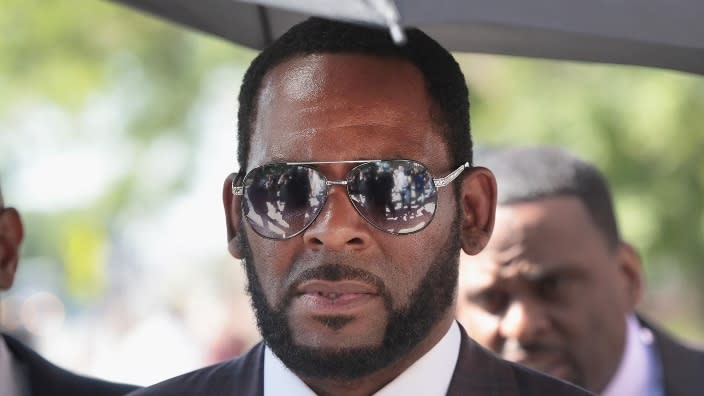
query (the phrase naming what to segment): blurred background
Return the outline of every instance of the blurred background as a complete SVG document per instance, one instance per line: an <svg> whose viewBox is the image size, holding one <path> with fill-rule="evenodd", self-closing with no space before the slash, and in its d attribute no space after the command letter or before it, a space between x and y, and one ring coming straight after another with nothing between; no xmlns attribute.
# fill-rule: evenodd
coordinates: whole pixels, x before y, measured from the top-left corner
<svg viewBox="0 0 704 396"><path fill-rule="evenodd" d="M4 0L0 16L0 180L7 204L21 211L26 233L18 275L14 288L0 297L0 328L26 340L52 361L82 373L144 385L239 354L258 339L244 288L245 282L240 263L228 255L220 191L225 177L236 168L236 115L239 84L254 51L181 28L105 1L51 0ZM642 255L647 275L647 295L641 309L685 340L704 343L704 267L699 263L704 254L704 169L700 154L704 149L704 76L639 67L551 61L487 55L457 54L470 87L472 127L477 145L549 143L565 147L596 163L612 184L624 238L633 242Z"/></svg>

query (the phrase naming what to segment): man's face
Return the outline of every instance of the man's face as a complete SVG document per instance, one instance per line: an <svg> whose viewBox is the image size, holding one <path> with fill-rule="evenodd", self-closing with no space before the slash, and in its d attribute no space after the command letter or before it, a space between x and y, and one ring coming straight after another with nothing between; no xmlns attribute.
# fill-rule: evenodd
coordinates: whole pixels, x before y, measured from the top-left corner
<svg viewBox="0 0 704 396"><path fill-rule="evenodd" d="M458 211L452 187L440 189L434 220L421 232L400 236L380 231L360 217L348 199L344 186L333 186L324 207L313 224L298 236L287 240L272 240L256 235L244 220L240 240L259 326L267 342L289 367L303 375L351 378L362 376L395 362L402 356L407 355L431 334L444 333L452 319L459 244ZM272 69L264 79L257 102L258 113L254 122L248 170L267 163L294 161L329 161L403 158L421 161L437 176L444 176L454 168L447 154L447 146L431 116L431 104L420 72L410 64L396 59L346 54L315 54L289 60ZM347 163L316 166L331 180L343 179L352 166Z"/></svg>
<svg viewBox="0 0 704 396"><path fill-rule="evenodd" d="M635 289L639 284L639 270L621 247L612 248L593 223L585 207L577 198L565 196L498 207L494 233L486 249L475 257L463 257L461 262L457 317L474 339L506 358L599 392L603 389L617 369L624 346L625 316L635 305Z"/></svg>

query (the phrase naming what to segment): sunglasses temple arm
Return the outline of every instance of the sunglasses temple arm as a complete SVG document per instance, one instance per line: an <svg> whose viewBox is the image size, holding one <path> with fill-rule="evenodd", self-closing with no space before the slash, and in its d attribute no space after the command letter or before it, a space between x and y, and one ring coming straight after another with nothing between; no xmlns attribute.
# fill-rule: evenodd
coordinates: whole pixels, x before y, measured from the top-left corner
<svg viewBox="0 0 704 396"><path fill-rule="evenodd" d="M243 196L244 194L244 186L240 185L244 176L241 171L237 173L237 174L232 180L232 191L233 195L239 196Z"/></svg>
<svg viewBox="0 0 704 396"><path fill-rule="evenodd" d="M437 178L433 179L434 182L437 188L446 186L456 179L464 170L470 168L469 162L465 162L465 163L446 176L445 177Z"/></svg>

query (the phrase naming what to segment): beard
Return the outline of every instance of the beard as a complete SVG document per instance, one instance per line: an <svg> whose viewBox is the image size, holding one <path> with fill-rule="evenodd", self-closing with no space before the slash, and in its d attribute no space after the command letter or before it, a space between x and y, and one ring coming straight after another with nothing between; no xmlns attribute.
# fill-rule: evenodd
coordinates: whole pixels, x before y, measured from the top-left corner
<svg viewBox="0 0 704 396"><path fill-rule="evenodd" d="M296 283L311 279L331 280L355 279L374 284L377 288L388 313L388 320L381 345L375 346L330 350L297 345L287 318L287 311L294 297L289 292L277 307L271 307L267 301L262 285L256 273L253 256L243 226L238 242L244 257L243 263L248 279L247 291L250 296L259 330L266 344L287 367L300 376L344 380L357 379L389 366L408 353L429 335L432 328L454 304L454 296L458 278L459 251L461 247L459 215L452 225L450 238L438 251L428 270L414 290L410 293L407 306L396 309L383 281L367 271L340 264L327 264L307 270L296 279ZM342 328L350 319L346 317L329 317L324 319L325 324L334 329Z"/></svg>

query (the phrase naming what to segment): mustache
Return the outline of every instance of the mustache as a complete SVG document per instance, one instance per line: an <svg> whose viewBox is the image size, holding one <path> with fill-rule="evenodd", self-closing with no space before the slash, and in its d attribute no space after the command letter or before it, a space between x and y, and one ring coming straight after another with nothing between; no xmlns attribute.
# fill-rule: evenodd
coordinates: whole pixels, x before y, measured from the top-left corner
<svg viewBox="0 0 704 396"><path fill-rule="evenodd" d="M306 269L292 276L284 287L286 288L286 293L281 301L276 305L275 309L280 312L284 312L291 304L296 296L298 287L304 282L315 279L328 281L354 280L366 283L373 286L377 291L383 302L387 310L391 311L393 304L391 295L383 280L379 277L368 271L338 262L338 257L329 257L329 262ZM240 262L247 272L252 271L256 276L256 273L253 268L249 268L253 263L251 259L252 253L243 217L240 221L240 231L236 236L236 243L238 248L242 253L244 257ZM297 256L296 261L300 263L306 262ZM248 293L252 295L251 285L248 285ZM298 267L294 263L293 268Z"/></svg>
<svg viewBox="0 0 704 396"><path fill-rule="evenodd" d="M352 280L362 282L370 285L374 287L382 298L386 307L390 310L392 303L391 296L388 289L382 279L368 271L358 268L343 264L335 263L328 263L307 269L294 276L289 282L286 287L287 291L282 302L282 308L287 308L292 302L298 293L297 290L302 283L311 280L335 281Z"/></svg>

